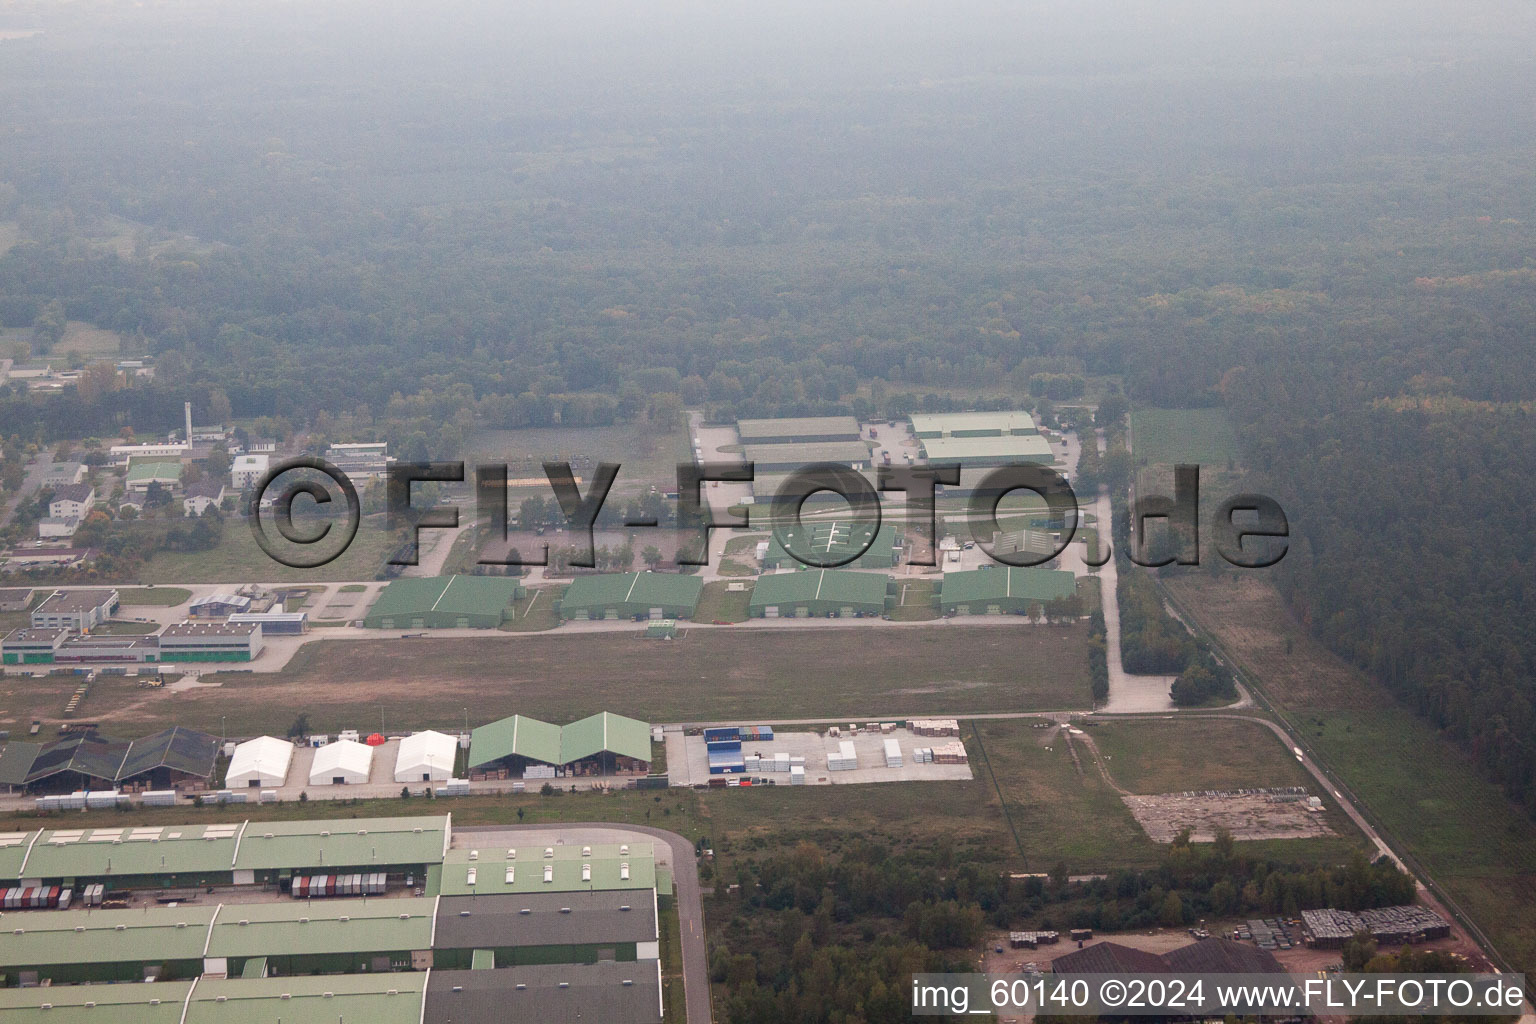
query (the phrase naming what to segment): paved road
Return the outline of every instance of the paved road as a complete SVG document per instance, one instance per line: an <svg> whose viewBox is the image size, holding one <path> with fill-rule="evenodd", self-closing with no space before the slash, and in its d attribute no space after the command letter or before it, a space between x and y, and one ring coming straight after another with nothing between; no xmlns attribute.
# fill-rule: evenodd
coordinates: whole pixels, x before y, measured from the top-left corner
<svg viewBox="0 0 1536 1024"><path fill-rule="evenodd" d="M647 835L665 843L671 852L675 894L679 913L687 1024L710 1024L712 1018L701 892L693 843L680 835L648 826L595 822L491 826L487 825L465 826L468 832L518 832L583 829L610 832L627 832Z"/></svg>

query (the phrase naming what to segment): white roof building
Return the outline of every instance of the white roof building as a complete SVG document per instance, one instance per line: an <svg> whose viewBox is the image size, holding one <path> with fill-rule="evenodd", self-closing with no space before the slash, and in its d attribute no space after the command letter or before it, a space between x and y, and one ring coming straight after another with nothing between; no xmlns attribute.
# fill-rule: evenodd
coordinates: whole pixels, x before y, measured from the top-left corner
<svg viewBox="0 0 1536 1024"><path fill-rule="evenodd" d="M232 789L255 787L271 788L281 786L286 779L292 759L294 747L291 742L269 736L263 736L236 745L226 776L225 788Z"/></svg>
<svg viewBox="0 0 1536 1024"><path fill-rule="evenodd" d="M316 749L309 775L309 785L334 785L363 784L369 781L374 749L363 743L351 740L339 740Z"/></svg>
<svg viewBox="0 0 1536 1024"><path fill-rule="evenodd" d="M456 739L448 735L431 730L413 734L400 741L393 780L401 783L446 781L453 776L457 747Z"/></svg>
<svg viewBox="0 0 1536 1024"><path fill-rule="evenodd" d="M270 459L267 454L247 454L236 457L231 467L231 479L234 487L238 489L253 487L268 472Z"/></svg>

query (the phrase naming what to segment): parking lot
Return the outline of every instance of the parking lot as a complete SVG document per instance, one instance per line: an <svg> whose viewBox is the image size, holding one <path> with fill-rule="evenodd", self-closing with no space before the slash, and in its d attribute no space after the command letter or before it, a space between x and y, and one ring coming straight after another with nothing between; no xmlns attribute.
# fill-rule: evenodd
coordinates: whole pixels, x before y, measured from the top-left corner
<svg viewBox="0 0 1536 1024"><path fill-rule="evenodd" d="M804 758L806 785L853 784L912 781L965 781L974 778L969 764L915 763L912 751L919 747L933 747L955 740L951 737L916 736L904 727L887 734L860 728L859 735L831 737L818 732L778 732L771 741L745 741L741 743L743 757L755 753L770 758L779 751ZM706 784L709 779L707 746L702 735L687 735L680 731L666 732L668 774L672 785L690 786ZM841 739L853 742L859 767L850 770L828 771L827 754L836 752ZM884 739L896 739L903 752L903 767L885 767ZM748 771L745 776L787 786L791 783L788 772ZM712 777L743 778L740 774Z"/></svg>

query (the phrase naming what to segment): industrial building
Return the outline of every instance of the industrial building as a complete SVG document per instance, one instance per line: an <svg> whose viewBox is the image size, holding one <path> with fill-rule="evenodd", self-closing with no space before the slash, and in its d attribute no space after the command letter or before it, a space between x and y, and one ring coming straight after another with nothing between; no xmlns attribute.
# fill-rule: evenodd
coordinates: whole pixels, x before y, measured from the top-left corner
<svg viewBox="0 0 1536 1024"><path fill-rule="evenodd" d="M904 536L888 525L875 526L851 520L838 520L807 523L777 531L767 541L768 548L761 562L765 570L796 568L815 563L838 563L831 568L889 568L899 565Z"/></svg>
<svg viewBox="0 0 1536 1024"><path fill-rule="evenodd" d="M817 463L833 463L853 469L862 469L869 465L871 457L868 445L862 441L840 441L836 442L803 442L772 444L748 444L744 446L743 459L753 464L755 472L795 471Z"/></svg>
<svg viewBox="0 0 1536 1024"><path fill-rule="evenodd" d="M914 437L920 440L947 438L974 438L1037 434L1038 430L1034 418L1027 412L1016 410L1008 411L952 413L914 413L909 416Z"/></svg>
<svg viewBox="0 0 1536 1024"><path fill-rule="evenodd" d="M268 454L247 453L239 456L232 462L230 471L233 487L237 490L244 490L255 486L269 471L270 462Z"/></svg>
<svg viewBox="0 0 1536 1024"><path fill-rule="evenodd" d="M191 618L220 618L251 611L252 599L245 595L227 592L219 592L190 602L187 615Z"/></svg>
<svg viewBox="0 0 1536 1024"><path fill-rule="evenodd" d="M468 761L471 777L489 771L506 771L511 778L545 778L607 774L642 775L648 773L651 756L651 740L649 724L604 711L563 727L516 715L478 727L472 731Z"/></svg>
<svg viewBox="0 0 1536 1024"><path fill-rule="evenodd" d="M309 774L309 785L347 785L364 784L369 781L373 758L374 748L366 744L352 740L338 740L316 749Z"/></svg>
<svg viewBox="0 0 1536 1024"><path fill-rule="evenodd" d="M523 594L523 587L517 580L504 577L454 575L449 576L394 579L388 584L363 619L364 627L384 629L497 628L512 615L512 606Z"/></svg>
<svg viewBox="0 0 1536 1024"><path fill-rule="evenodd" d="M178 461L145 459L130 462L125 477L124 485L127 491L143 493L148 492L151 487L158 485L165 488L170 488L179 484L183 470L182 464Z"/></svg>
<svg viewBox="0 0 1536 1024"><path fill-rule="evenodd" d="M25 627L10 631L0 643L0 662L8 665L52 664L60 647L70 635L68 628L61 626L47 627Z"/></svg>
<svg viewBox="0 0 1536 1024"><path fill-rule="evenodd" d="M394 771L394 781L403 783L445 781L452 778L458 744L455 738L439 732L429 730L416 733L402 739L399 743Z"/></svg>
<svg viewBox="0 0 1536 1024"><path fill-rule="evenodd" d="M253 1020L365 1020L382 1024L433 1024L512 1015L534 1019L662 1020L655 854L650 844L452 850L451 821L447 816L48 830L0 835L0 880L25 878L61 897L66 888L90 910L8 911L0 943L0 1013L8 1018L43 1013L68 1021L91 1014L149 1024L248 1024ZM174 902L136 896L128 909L113 893L173 886ZM327 898L310 897L310 884L321 878Z"/></svg>
<svg viewBox="0 0 1536 1024"><path fill-rule="evenodd" d="M94 628L110 619L118 611L120 595L116 588L87 590L57 590L47 597L31 612L31 627L38 628L62 627L74 632L79 632Z"/></svg>
<svg viewBox="0 0 1536 1024"><path fill-rule="evenodd" d="M231 790L251 787L274 788L283 784L286 779L292 759L294 747L290 741L269 736L262 736L239 744L235 747L226 775L225 786Z"/></svg>
<svg viewBox="0 0 1536 1024"><path fill-rule="evenodd" d="M929 463L958 464L964 469L987 468L1023 463L1050 464L1056 456L1048 440L1039 435L1006 435L971 437L938 437L921 439L919 443L923 459Z"/></svg>
<svg viewBox="0 0 1536 1024"><path fill-rule="evenodd" d="M576 577L557 603L560 616L568 620L625 619L692 619L704 584L700 576L654 572L629 572L598 574Z"/></svg>
<svg viewBox="0 0 1536 1024"><path fill-rule="evenodd" d="M860 441L860 423L852 416L827 416L757 419L744 419L737 421L738 437L743 445L824 443Z"/></svg>
<svg viewBox="0 0 1536 1024"><path fill-rule="evenodd" d="M889 581L886 575L831 569L816 569L766 575L757 579L749 605L749 616L760 618L819 617L848 617L878 615L885 611Z"/></svg>
<svg viewBox="0 0 1536 1024"><path fill-rule="evenodd" d="M160 662L232 662L253 660L263 648L262 626L258 623L237 623L193 622L187 621L166 626L158 636L158 653Z"/></svg>
<svg viewBox="0 0 1536 1024"><path fill-rule="evenodd" d="M185 783L203 783L212 776L219 742L212 735L178 727L174 727L137 740L121 740L91 731L75 733L44 744L10 742L0 752L0 785L43 792L114 789L169 789Z"/></svg>
<svg viewBox="0 0 1536 1024"><path fill-rule="evenodd" d="M1071 572L1033 567L1017 567L997 565L968 571L945 573L940 584L939 600L941 612L946 615L1027 614L1037 606L1044 607L1052 601L1076 595L1076 580Z"/></svg>
<svg viewBox="0 0 1536 1024"><path fill-rule="evenodd" d="M231 624L260 624L263 638L280 635L300 635L307 632L309 627L308 613L303 611L293 612L271 611L258 613L253 612L230 614L226 621Z"/></svg>
<svg viewBox="0 0 1536 1024"><path fill-rule="evenodd" d="M19 612L26 611L30 606L33 593L32 588L6 588L0 590L0 612Z"/></svg>

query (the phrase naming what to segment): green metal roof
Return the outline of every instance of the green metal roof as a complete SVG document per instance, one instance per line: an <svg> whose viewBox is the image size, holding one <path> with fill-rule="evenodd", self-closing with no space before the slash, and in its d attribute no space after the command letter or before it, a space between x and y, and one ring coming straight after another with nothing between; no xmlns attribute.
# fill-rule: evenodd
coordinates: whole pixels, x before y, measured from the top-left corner
<svg viewBox="0 0 1536 1024"><path fill-rule="evenodd" d="M218 753L219 739L209 734L178 727L174 727L134 741L119 771L118 779L126 779L162 766L206 778L210 776Z"/></svg>
<svg viewBox="0 0 1536 1024"><path fill-rule="evenodd" d="M744 443L750 443L754 438L847 436L858 437L860 430L857 419L850 415L833 416L743 419L738 421L738 436Z"/></svg>
<svg viewBox="0 0 1536 1024"><path fill-rule="evenodd" d="M427 864L440 861L447 845L449 816L368 818L309 821L276 821L251 823L242 835L234 867L242 869L282 869L365 868L374 866Z"/></svg>
<svg viewBox="0 0 1536 1024"><path fill-rule="evenodd" d="M62 911L7 915L5 929L0 929L0 964L9 969L17 967L101 963L122 963L198 959L202 958L216 904L124 910Z"/></svg>
<svg viewBox="0 0 1536 1024"><path fill-rule="evenodd" d="M316 955L332 953L364 953L423 950L431 947L435 900L427 897L330 900L290 900L268 903L232 904L223 907L208 938L207 955L217 957L239 957L263 955Z"/></svg>
<svg viewBox="0 0 1536 1024"><path fill-rule="evenodd" d="M646 761L651 759L650 727L647 723L607 712L601 712L561 728L561 763L568 763L600 753L607 752Z"/></svg>
<svg viewBox="0 0 1536 1024"><path fill-rule="evenodd" d="M390 581L366 614L369 619L388 618L407 619L428 614L466 616L499 614L514 602L522 588L518 580L501 577L452 575L436 577L403 578Z"/></svg>
<svg viewBox="0 0 1536 1024"><path fill-rule="evenodd" d="M591 845L592 856L582 858L580 845L555 846L551 858L544 857L545 847L480 847L475 860L471 860L469 849L451 849L442 867L440 889L444 897L478 894L648 889L656 885L654 850L652 844L629 844L629 854L621 854L619 844ZM590 865L590 880L582 879L582 864ZM545 866L551 867L552 880L547 883L543 880ZM472 886L468 880L470 868L475 869L475 881ZM627 879L621 877L624 863L629 866Z"/></svg>
<svg viewBox="0 0 1536 1024"><path fill-rule="evenodd" d="M1045 603L1054 599L1072 596L1077 592L1075 578L1071 572L1033 567L1012 567L999 565L989 568L945 574L940 585L941 605L1021 600Z"/></svg>
<svg viewBox="0 0 1536 1024"><path fill-rule="evenodd" d="M629 572L597 574L577 577L566 590L561 601L562 610L629 604L639 607L678 606L695 607L704 583L701 576L652 572Z"/></svg>
<svg viewBox="0 0 1536 1024"><path fill-rule="evenodd" d="M75 985L44 988L0 988L0 1021L4 1024L101 1024L108 1022L128 1021L132 1024L179 1024L186 998L193 985L191 981L162 981L151 984Z"/></svg>
<svg viewBox="0 0 1536 1024"><path fill-rule="evenodd" d="M11 877L45 878L102 877L145 875L215 873L230 871L241 824L226 824L46 829L33 845L22 872Z"/></svg>
<svg viewBox="0 0 1536 1024"><path fill-rule="evenodd" d="M24 783L36 759L42 751L43 744L12 740L0 748L0 785L19 786Z"/></svg>
<svg viewBox="0 0 1536 1024"><path fill-rule="evenodd" d="M0 880L14 880L21 877L20 870L29 853L35 838L40 834L40 830L24 831L0 832Z"/></svg>
<svg viewBox="0 0 1536 1024"><path fill-rule="evenodd" d="M468 764L473 768L514 754L553 765L560 764L561 748L560 727L521 715L514 715L476 728L472 731Z"/></svg>
<svg viewBox="0 0 1536 1024"><path fill-rule="evenodd" d="M887 591L888 577L881 573L827 569L795 571L762 576L756 582L750 602L750 607L759 608L814 602L825 602L844 605L874 605L883 606Z"/></svg>
<svg viewBox="0 0 1536 1024"><path fill-rule="evenodd" d="M553 765L563 765L604 751L648 761L651 757L650 726L646 723L607 712L603 712L562 727L516 714L472 730L469 763L474 768L514 754Z"/></svg>
<svg viewBox="0 0 1536 1024"><path fill-rule="evenodd" d="M183 1024L272 1024L280 1019L286 1022L353 1021L371 1024L420 1024L428 972L387 972L372 974L290 976L255 979L200 979L192 993Z"/></svg>
<svg viewBox="0 0 1536 1024"><path fill-rule="evenodd" d="M179 461L165 460L136 460L130 466L126 474L125 483L160 480L179 480L182 474L182 465Z"/></svg>

